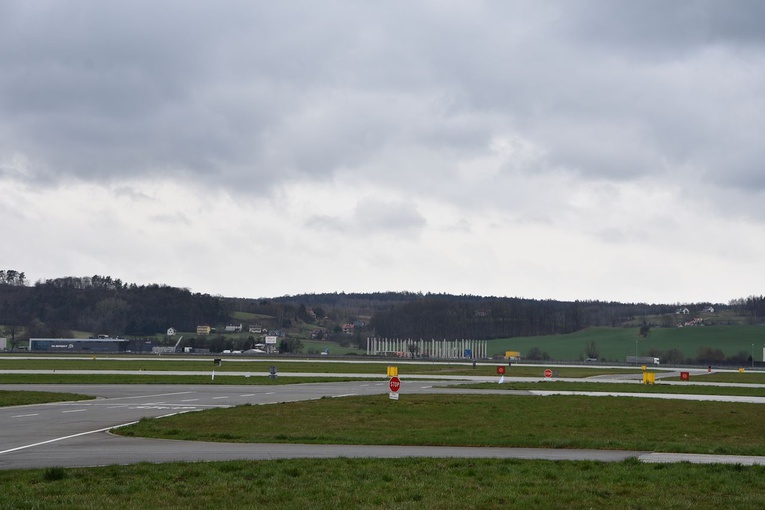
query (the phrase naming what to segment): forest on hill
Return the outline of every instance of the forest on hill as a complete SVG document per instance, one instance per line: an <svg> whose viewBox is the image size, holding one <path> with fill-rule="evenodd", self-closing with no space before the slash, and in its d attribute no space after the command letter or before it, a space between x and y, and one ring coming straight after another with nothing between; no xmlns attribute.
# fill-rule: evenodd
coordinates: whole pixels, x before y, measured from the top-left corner
<svg viewBox="0 0 765 510"><path fill-rule="evenodd" d="M8 335L13 336L21 330L26 337L71 337L74 330L108 334L112 336L147 336L166 331L169 325L186 330L194 330L197 324L226 322L228 314L221 299L204 294L194 294L187 290L163 285L143 285L127 284L107 276L96 275L91 277L66 277L42 281L30 286L6 279L0 283L0 325L4 326ZM7 275L9 271L2 271L1 275Z"/></svg>
<svg viewBox="0 0 765 510"><path fill-rule="evenodd" d="M264 327L287 330L301 324L315 325L329 335L345 333L342 328L349 323L359 325L354 333L358 340L365 336L400 338L491 339L572 333L593 326L619 327L628 324L654 327L673 326L687 316L675 312L687 308L690 316L710 307L720 310L732 310L752 324L759 323L765 315L765 296L753 296L733 300L726 304L714 303L655 304L590 301L565 301L402 292L305 294L272 298L230 298L193 293L186 289L157 284L145 285L129 284L111 276L65 277L29 283L21 271L0 269L0 336L51 337L71 337L73 331L83 331L95 334L141 337L162 334L171 326L180 331L195 331L198 324L218 326L231 322L234 314L244 312L263 318Z"/></svg>

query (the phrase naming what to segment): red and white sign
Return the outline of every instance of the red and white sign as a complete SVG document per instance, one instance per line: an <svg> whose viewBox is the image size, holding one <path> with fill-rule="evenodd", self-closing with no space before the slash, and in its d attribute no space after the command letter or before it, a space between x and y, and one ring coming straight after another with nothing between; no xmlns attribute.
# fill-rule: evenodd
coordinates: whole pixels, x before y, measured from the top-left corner
<svg viewBox="0 0 765 510"><path fill-rule="evenodd" d="M394 376L390 379L389 383L389 387L391 391L392 392L398 392L400 388L401 384L399 378Z"/></svg>
<svg viewBox="0 0 765 510"><path fill-rule="evenodd" d="M497 373L498 375L502 375L505 374L505 370L506 371L504 366L497 366Z"/></svg>
<svg viewBox="0 0 765 510"><path fill-rule="evenodd" d="M546 378L551 378L553 374L552 370L550 369L546 369L544 372L545 379Z"/></svg>
<svg viewBox="0 0 765 510"><path fill-rule="evenodd" d="M690 377L690 373L688 372L681 372L680 374L681 380L685 381L689 381Z"/></svg>

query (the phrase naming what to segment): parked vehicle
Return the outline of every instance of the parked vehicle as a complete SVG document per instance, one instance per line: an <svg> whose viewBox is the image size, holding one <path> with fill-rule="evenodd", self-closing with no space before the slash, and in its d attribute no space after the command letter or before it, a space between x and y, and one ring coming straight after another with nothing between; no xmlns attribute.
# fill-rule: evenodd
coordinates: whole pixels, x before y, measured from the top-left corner
<svg viewBox="0 0 765 510"><path fill-rule="evenodd" d="M656 357L638 356L627 356L625 361L629 364L638 364L647 365L651 364L656 365L660 365L660 358Z"/></svg>

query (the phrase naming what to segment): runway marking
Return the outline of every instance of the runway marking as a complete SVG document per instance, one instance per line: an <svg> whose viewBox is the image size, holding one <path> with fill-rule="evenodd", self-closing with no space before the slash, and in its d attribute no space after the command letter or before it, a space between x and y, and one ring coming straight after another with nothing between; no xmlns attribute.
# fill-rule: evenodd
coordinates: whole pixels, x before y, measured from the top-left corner
<svg viewBox="0 0 765 510"><path fill-rule="evenodd" d="M138 423L138 420L111 426L94 430L61 437L27 445L0 451L0 455L8 454L13 452L31 448L82 436L111 430L117 428L121 428ZM156 418L163 418L195 410L193 409L183 409L179 412L169 413Z"/></svg>
<svg viewBox="0 0 765 510"><path fill-rule="evenodd" d="M86 409L76 409L74 410L70 410L62 411L62 413L70 413L86 411Z"/></svg>
<svg viewBox="0 0 765 510"><path fill-rule="evenodd" d="M138 423L136 420L132 422L115 426L111 426L99 429L56 438L32 444L0 451L0 455L35 447L72 438L105 431L118 427L122 427Z"/></svg>
<svg viewBox="0 0 765 510"><path fill-rule="evenodd" d="M117 397L107 399L110 401L125 399L153 398L163 396L169 396L189 394L195 393L191 391L185 391L183 392L176 392L159 394L151 395L143 395L123 397Z"/></svg>
<svg viewBox="0 0 765 510"><path fill-rule="evenodd" d="M39 414L40 413L35 413L33 414L28 414L11 416L11 418L18 418L25 417L38 416Z"/></svg>
<svg viewBox="0 0 765 510"><path fill-rule="evenodd" d="M273 395L277 392L268 392L266 393L264 394L266 395Z"/></svg>
<svg viewBox="0 0 765 510"><path fill-rule="evenodd" d="M194 410L198 407L189 406L171 405L164 406L146 405L142 406L140 405L138 406L129 407L128 409L133 410L137 409L146 410L162 410L166 409L173 410ZM209 407L220 407L218 406L206 406Z"/></svg>
<svg viewBox="0 0 765 510"><path fill-rule="evenodd" d="M256 395L254 394L246 394L242 395L239 396L243 397L251 397Z"/></svg>
<svg viewBox="0 0 765 510"><path fill-rule="evenodd" d="M227 396L220 396L218 397L212 397L213 400L218 399L226 399L230 398Z"/></svg>
<svg viewBox="0 0 765 510"><path fill-rule="evenodd" d="M201 400L199 399L183 399L185 400L181 400L181 402L191 402Z"/></svg>

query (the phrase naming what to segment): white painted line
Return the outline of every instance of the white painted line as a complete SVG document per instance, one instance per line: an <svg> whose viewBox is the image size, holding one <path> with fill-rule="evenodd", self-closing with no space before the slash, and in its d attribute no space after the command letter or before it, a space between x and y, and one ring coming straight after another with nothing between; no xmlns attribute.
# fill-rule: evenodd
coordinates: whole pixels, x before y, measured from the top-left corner
<svg viewBox="0 0 765 510"><path fill-rule="evenodd" d="M11 416L11 418L20 418L25 417L38 416L39 414L40 413L35 413L33 414L28 414Z"/></svg>
<svg viewBox="0 0 765 510"><path fill-rule="evenodd" d="M334 398L340 398L345 397L354 396L357 394L353 393L348 393L350 394L346 394L336 395L332 397Z"/></svg>
<svg viewBox="0 0 765 510"><path fill-rule="evenodd" d="M176 395L191 394L195 392L189 391L185 391L183 392L179 392L167 393L152 395L143 395L124 397L119 397L109 398L110 401L125 399L151 398L163 396L172 396Z"/></svg>
<svg viewBox="0 0 765 510"><path fill-rule="evenodd" d="M0 455L43 445L68 439L105 431L115 428L122 427L136 423L137 421L123 424L80 433L44 441L23 446L0 451Z"/></svg>
<svg viewBox="0 0 765 510"><path fill-rule="evenodd" d="M254 394L246 394L242 395L239 396L243 397L251 397L256 395Z"/></svg>
<svg viewBox="0 0 765 510"><path fill-rule="evenodd" d="M200 399L183 399L185 400L181 400L181 402L190 402L197 401Z"/></svg>
<svg viewBox="0 0 765 510"><path fill-rule="evenodd" d="M62 411L62 413L70 413L86 411L86 409L74 409L76 410L72 410Z"/></svg>
<svg viewBox="0 0 765 510"><path fill-rule="evenodd" d="M213 400L218 399L227 399L230 397L226 396L221 396L217 397L214 397L212 398Z"/></svg>
<svg viewBox="0 0 765 510"><path fill-rule="evenodd" d="M273 395L277 392L268 392L266 393L264 394L266 395Z"/></svg>

